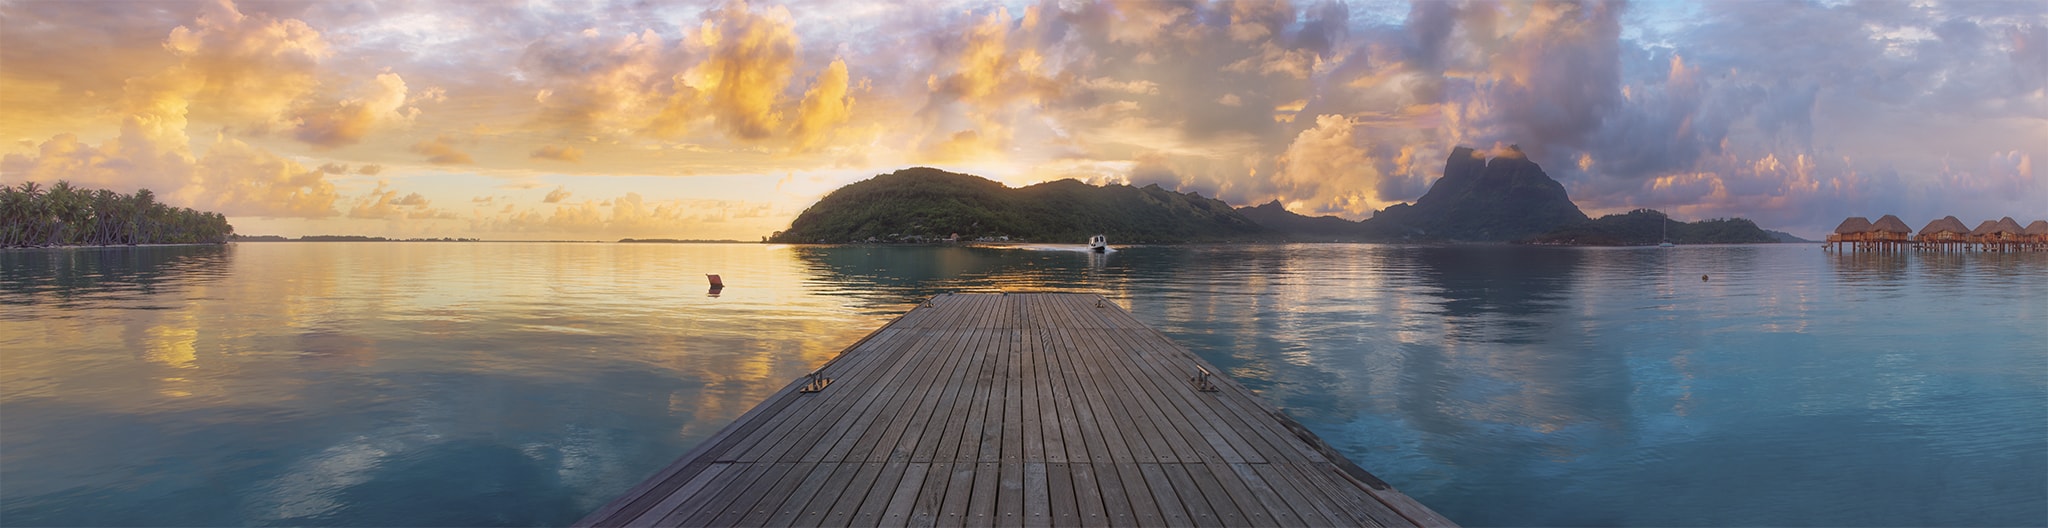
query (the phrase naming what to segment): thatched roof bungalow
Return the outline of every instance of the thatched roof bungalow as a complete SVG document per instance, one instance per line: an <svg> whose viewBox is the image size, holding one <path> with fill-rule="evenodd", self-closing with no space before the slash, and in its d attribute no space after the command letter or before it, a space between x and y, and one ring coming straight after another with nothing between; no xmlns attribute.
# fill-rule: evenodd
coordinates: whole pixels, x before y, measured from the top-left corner
<svg viewBox="0 0 2048 528"><path fill-rule="evenodd" d="M1861 217L1850 217L1840 224L1832 233L1842 235L1864 233L1869 231L1873 224L1867 218Z"/></svg>
<svg viewBox="0 0 2048 528"><path fill-rule="evenodd" d="M1909 226L1896 216L1887 214L1871 225L1868 231L1873 235L1872 240L1903 242L1907 240L1913 232Z"/></svg>
<svg viewBox="0 0 2048 528"><path fill-rule="evenodd" d="M1932 221L1916 234L1921 241L1935 241L1958 240L1967 236L1972 231L1955 216L1948 216Z"/></svg>
<svg viewBox="0 0 2048 528"><path fill-rule="evenodd" d="M1996 236L2000 229L1999 222L1994 220L1987 220L1982 222L1969 233L1973 237L1977 237Z"/></svg>
<svg viewBox="0 0 2048 528"><path fill-rule="evenodd" d="M2012 241L2016 241L2024 236L2025 230L2016 220L2009 216L2001 219L1998 223L1998 227L2002 240Z"/></svg>
<svg viewBox="0 0 2048 528"><path fill-rule="evenodd" d="M1835 230L1826 236L1826 245L1831 249L1835 248L1852 249L1860 248L1863 243L1872 237L1870 230L1872 225L1865 217L1850 217L1842 222Z"/></svg>
<svg viewBox="0 0 2048 528"><path fill-rule="evenodd" d="M2038 246L2048 245L2048 220L2037 220L2027 225L2023 233L2031 244Z"/></svg>

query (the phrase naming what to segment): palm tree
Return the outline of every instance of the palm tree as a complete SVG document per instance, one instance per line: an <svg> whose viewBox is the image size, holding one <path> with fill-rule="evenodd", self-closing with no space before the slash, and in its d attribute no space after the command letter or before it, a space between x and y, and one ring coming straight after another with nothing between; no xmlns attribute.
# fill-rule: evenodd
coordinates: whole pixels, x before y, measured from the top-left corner
<svg viewBox="0 0 2048 528"><path fill-rule="evenodd" d="M233 232L224 215L159 203L151 191L143 188L130 196L103 189L85 189L60 181L46 189L33 182L25 182L18 186L0 185L0 247L73 244L224 243Z"/></svg>

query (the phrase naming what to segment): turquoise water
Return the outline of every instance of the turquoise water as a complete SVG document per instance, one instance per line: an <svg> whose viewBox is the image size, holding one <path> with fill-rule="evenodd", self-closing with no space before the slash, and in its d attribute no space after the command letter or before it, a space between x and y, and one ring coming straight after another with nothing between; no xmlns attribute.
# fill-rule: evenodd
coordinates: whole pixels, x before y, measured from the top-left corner
<svg viewBox="0 0 2048 528"><path fill-rule="evenodd" d="M232 246L0 251L0 525L545 525L570 523L687 450L769 394L924 297L940 292L1005 289L1101 292L1258 391L1379 477L1465 525L2048 525L2048 255L1834 255L1809 245L1602 249L1340 245L1132 247L1103 257L1069 250L504 243L251 243ZM710 297L702 273L720 273L729 287Z"/></svg>

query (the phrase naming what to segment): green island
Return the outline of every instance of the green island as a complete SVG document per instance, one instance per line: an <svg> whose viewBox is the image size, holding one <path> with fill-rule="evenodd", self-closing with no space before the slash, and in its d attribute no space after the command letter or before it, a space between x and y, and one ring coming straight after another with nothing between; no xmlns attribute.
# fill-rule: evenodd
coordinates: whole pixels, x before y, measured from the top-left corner
<svg viewBox="0 0 2048 528"><path fill-rule="evenodd" d="M129 195L109 190L80 188L60 180L46 189L32 181L13 186L0 185L0 247L101 246L151 244L218 244L226 242L233 233L233 228L222 214L171 206L158 202L151 190L141 189Z"/></svg>
<svg viewBox="0 0 2048 528"><path fill-rule="evenodd" d="M1546 233L1523 241L1527 243L1554 245L1590 245L1611 246L1654 245L1666 240L1675 244L1729 244L1781 242L1780 238L1758 227L1750 220L1739 218L1711 219L1694 222L1670 221L1664 213L1651 209L1638 209L1626 213L1603 216L1597 219L1563 226Z"/></svg>
<svg viewBox="0 0 2048 528"><path fill-rule="evenodd" d="M1114 243L1315 242L1448 243L1479 242L1560 245L1654 245L1667 240L1676 244L1804 242L1788 234L1763 230L1745 218L1714 219L1691 222L1668 221L1664 213L1647 209L1590 219L1570 200L1565 188L1514 147L1490 159L1471 148L1456 147L1448 157L1441 177L1416 202L1393 205L1360 222L1333 216L1306 216L1286 210L1280 202L1235 208L1218 199L1164 189L1158 186L1093 185L1070 179L1012 188L986 178L925 167L906 168L840 187L793 219L791 226L766 238L775 243L908 243L1012 241L1078 243L1101 233Z"/></svg>
<svg viewBox="0 0 2048 528"><path fill-rule="evenodd" d="M1273 233L1248 219L1220 200L1166 190L1156 185L1137 187L1125 185L1094 186L1071 179L1048 182L1013 189L981 177L917 166L882 175L837 189L799 215L788 230L773 233L767 240L780 243L935 242L957 236L958 240L1084 241L1098 232L1122 243L1218 242L1260 239Z"/></svg>

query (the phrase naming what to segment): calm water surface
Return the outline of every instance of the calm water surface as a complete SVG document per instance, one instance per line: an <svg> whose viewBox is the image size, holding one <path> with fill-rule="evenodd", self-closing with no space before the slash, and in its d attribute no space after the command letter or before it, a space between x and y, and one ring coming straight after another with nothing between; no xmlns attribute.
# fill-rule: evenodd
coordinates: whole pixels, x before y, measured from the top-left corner
<svg viewBox="0 0 2048 528"><path fill-rule="evenodd" d="M1453 519L1471 525L2048 525L2048 255L1830 255L1811 245L1604 249L1339 245L1134 247L1109 255L1015 249L483 243L254 243L230 246L0 252L0 525L557 525L572 522L672 460L782 386L925 297L945 291L1060 290L1103 293L1273 401L1369 470ZM722 273L729 288L709 297L702 273Z"/></svg>

